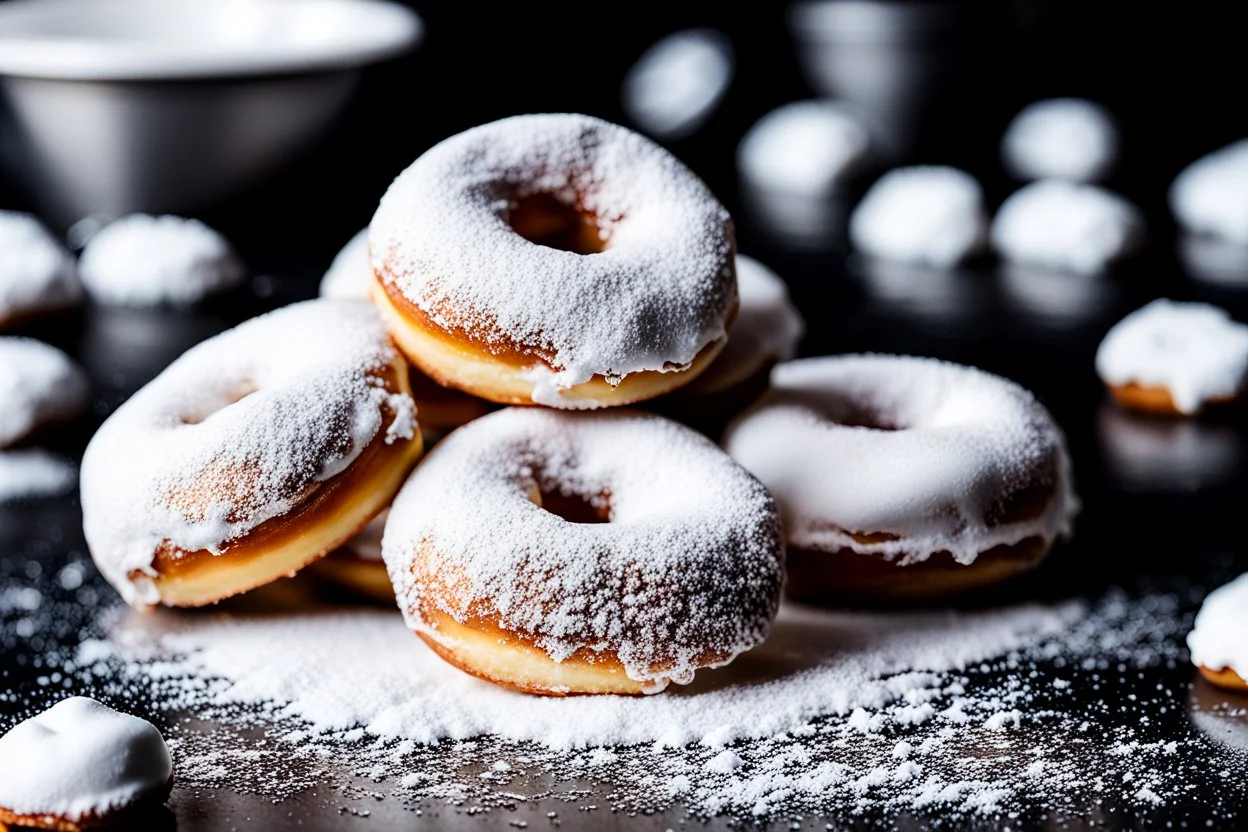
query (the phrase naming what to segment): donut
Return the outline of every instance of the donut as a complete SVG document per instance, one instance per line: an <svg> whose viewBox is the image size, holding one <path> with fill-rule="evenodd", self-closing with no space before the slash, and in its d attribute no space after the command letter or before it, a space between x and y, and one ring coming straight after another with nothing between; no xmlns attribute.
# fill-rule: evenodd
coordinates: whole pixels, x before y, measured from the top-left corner
<svg viewBox="0 0 1248 832"><path fill-rule="evenodd" d="M72 832L133 822L138 826L143 812L161 806L169 794L174 780L171 754L159 731L146 720L114 710L88 697L69 697L11 729L0 738L0 824Z"/></svg>
<svg viewBox="0 0 1248 832"><path fill-rule="evenodd" d="M373 299L389 321L396 342L418 368L438 382L502 404L539 404L568 409L622 405L652 398L685 384L710 364L722 347L737 304L734 264L735 234L730 216L701 180L661 146L626 128L581 114L521 115L479 126L441 142L418 158L389 186L370 224L369 246L377 281Z"/></svg>
<svg viewBox="0 0 1248 832"><path fill-rule="evenodd" d="M676 141L692 135L705 125L725 97L733 80L735 59L731 41L722 32L707 28L680 30L665 36L645 50L624 76L621 92L621 104L628 117L647 133L667 141Z"/></svg>
<svg viewBox="0 0 1248 832"><path fill-rule="evenodd" d="M1202 676L1214 685L1248 695L1248 574L1246 574L1209 594L1196 617L1194 627L1187 639L1192 662L1197 666Z"/></svg>
<svg viewBox="0 0 1248 832"><path fill-rule="evenodd" d="M788 593L797 600L899 602L947 598L1006 580L1039 565L1057 537L1067 534L1077 507L1063 435L1045 409L1027 391L1012 382L975 369L933 359L880 355L850 355L796 360L776 365L767 395L728 426L723 443L729 454L766 484L782 510L788 550Z"/></svg>
<svg viewBox="0 0 1248 832"><path fill-rule="evenodd" d="M1124 198L1096 186L1056 180L1042 180L1024 186L1007 198L1001 206L991 227L992 244L1001 257L1011 262L1086 275L1097 274L1139 249L1144 241L1144 222L1138 209Z"/></svg>
<svg viewBox="0 0 1248 832"><path fill-rule="evenodd" d="M1033 102L1022 109L1009 124L1002 138L1002 156L1006 167L1016 178L1024 180L1057 179L1075 182L1093 182L1104 178L1114 167L1118 156L1119 133L1116 121L1108 110L1095 102L1078 98L1055 98Z"/></svg>
<svg viewBox="0 0 1248 832"><path fill-rule="evenodd" d="M389 513L388 509L383 511L357 534L332 553L310 565L312 572L324 581L345 589L358 596L387 605L394 605L395 593L382 557L381 541Z"/></svg>
<svg viewBox="0 0 1248 832"><path fill-rule="evenodd" d="M128 602L135 607L204 605L289 575L347 541L389 503L423 450L403 362L376 311L365 301L316 300L295 304L248 321L193 347L113 413L89 442L81 467L81 498L85 535L96 565Z"/></svg>
<svg viewBox="0 0 1248 832"><path fill-rule="evenodd" d="M916 166L890 170L873 184L850 215L849 232L851 244L861 253L882 259L946 269L956 265L982 249L987 239L987 221L984 209L982 187L971 175L955 168L942 166Z"/></svg>
<svg viewBox="0 0 1248 832"><path fill-rule="evenodd" d="M759 397L767 387L771 368L778 362L792 359L805 329L804 320L792 302L784 281L770 269L752 258L738 254L736 260L739 300L739 312L729 330L729 339L723 350L711 365L689 384L655 402L661 412L683 421L700 421L711 416L718 422L743 409Z"/></svg>
<svg viewBox="0 0 1248 832"><path fill-rule="evenodd" d="M1193 415L1212 405L1227 403L1242 396L1248 372L1248 326L1232 320L1224 310L1204 303L1180 303L1160 298L1131 313L1111 328L1100 344L1096 356L1096 371L1116 401L1126 409L1165 414Z"/></svg>
<svg viewBox="0 0 1248 832"><path fill-rule="evenodd" d="M420 417L419 421L425 444L430 445L452 430L491 411L494 407L489 402L440 385L419 371L409 371L410 389ZM375 281L368 253L368 229L365 228L354 236L336 255L320 284L319 293L321 297L369 299Z"/></svg>
<svg viewBox="0 0 1248 832"><path fill-rule="evenodd" d="M73 491L78 483L78 472L76 466L68 460L38 448L26 448L21 450L0 451L0 505L15 501L59 496Z"/></svg>
<svg viewBox="0 0 1248 832"><path fill-rule="evenodd" d="M1248 245L1248 139L1242 139L1198 159L1180 172L1169 189L1168 202L1179 226L1189 233L1214 237L1242 245Z"/></svg>
<svg viewBox="0 0 1248 832"><path fill-rule="evenodd" d="M8 336L0 338L0 449L19 443L47 427L71 421L85 410L89 394L89 385L85 373L70 357L57 348L30 338Z"/></svg>
<svg viewBox="0 0 1248 832"><path fill-rule="evenodd" d="M82 289L77 277L73 258L65 248L56 241L41 222L29 214L0 210L0 251L5 253L0 259L0 329L11 327L31 319L75 305L81 299Z"/></svg>
<svg viewBox="0 0 1248 832"><path fill-rule="evenodd" d="M89 238L79 258L79 276L94 301L108 305L141 307L162 305L187 306L239 284L245 276L245 269L230 244L219 233L197 220L169 215L132 214L112 222Z"/></svg>
<svg viewBox="0 0 1248 832"><path fill-rule="evenodd" d="M763 486L701 434L663 417L629 410L592 414L509 407L464 426L442 441L413 473L394 502L382 542L383 556L407 623L439 656L460 669L497 684L534 694L657 693L671 682L689 683L698 669L723 665L765 639L777 611L783 578L783 551L778 512Z"/></svg>
<svg viewBox="0 0 1248 832"><path fill-rule="evenodd" d="M844 187L869 168L876 155L870 131L861 116L845 103L822 99L812 99L789 103L769 112L748 129L738 145L736 154L737 168L743 182L759 190L807 196L827 196Z"/></svg>

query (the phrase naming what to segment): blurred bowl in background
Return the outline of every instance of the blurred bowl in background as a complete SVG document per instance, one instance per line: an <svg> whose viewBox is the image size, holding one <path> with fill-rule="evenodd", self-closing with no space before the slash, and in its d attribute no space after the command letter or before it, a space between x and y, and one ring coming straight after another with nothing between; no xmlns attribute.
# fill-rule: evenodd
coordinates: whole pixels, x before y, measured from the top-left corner
<svg viewBox="0 0 1248 832"><path fill-rule="evenodd" d="M296 155L323 134L352 97L365 66L406 52L420 41L424 27L416 12L388 0L10 0L0 3L0 89L7 101L13 134L2 161L33 196L50 220L65 225L89 214L118 215L134 212L193 213L238 192Z"/></svg>

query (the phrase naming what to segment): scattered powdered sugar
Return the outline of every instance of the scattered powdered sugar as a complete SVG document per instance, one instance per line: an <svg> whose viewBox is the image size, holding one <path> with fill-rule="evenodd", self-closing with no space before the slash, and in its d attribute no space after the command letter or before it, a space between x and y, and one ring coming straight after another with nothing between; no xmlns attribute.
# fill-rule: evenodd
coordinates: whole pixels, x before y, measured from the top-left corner
<svg viewBox="0 0 1248 832"><path fill-rule="evenodd" d="M621 93L621 102L625 112L644 131L665 140L677 140L693 134L708 120L727 92L732 80L735 60L731 43L725 35L713 29L690 29L673 33L657 41L640 56L625 76Z"/></svg>
<svg viewBox="0 0 1248 832"><path fill-rule="evenodd" d="M1177 221L1185 229L1194 233L1211 235L1241 244L1248 244L1248 139L1241 139L1192 163L1177 176L1169 191L1169 203Z"/></svg>
<svg viewBox="0 0 1248 832"><path fill-rule="evenodd" d="M982 188L972 175L954 168L942 166L919 166L894 169L885 174L873 184L851 215L849 229L851 242L859 251L875 257L943 268L954 266L982 248L987 238L987 221L984 209Z"/></svg>
<svg viewBox="0 0 1248 832"><path fill-rule="evenodd" d="M870 165L873 157L872 137L861 116L844 103L821 99L795 102L784 105L763 116L746 132L737 148L737 165L742 178L759 189L818 195L825 195L846 184Z"/></svg>
<svg viewBox="0 0 1248 832"><path fill-rule="evenodd" d="M667 151L635 132L588 116L551 114L518 116L480 126L443 141L417 159L388 189L369 227L372 264L380 278L396 287L440 328L462 332L485 346L509 346L534 357L526 375L535 383L534 401L566 407L559 392L600 374L611 380L645 370L669 370L689 365L703 347L725 336L725 318L735 299L731 257L733 240L729 215L701 180ZM543 193L596 218L606 249L586 255L529 242L508 224L512 201Z"/></svg>
<svg viewBox="0 0 1248 832"><path fill-rule="evenodd" d="M688 683L709 654L724 662L766 638L779 601L783 572L783 553L776 507L762 485L702 435L662 417L626 411L587 415L512 407L478 419L445 438L415 471L394 501L383 539L383 555L409 626L439 641L446 638L427 617L445 613L460 622L481 617L528 638L558 662L584 649L616 655L630 678L662 688L669 680ZM572 522L534 502L534 495L563 495L607 512L610 522ZM444 575L460 576L450 586L435 579Z"/></svg>
<svg viewBox="0 0 1248 832"><path fill-rule="evenodd" d="M87 697L70 697L15 727L0 738L0 808L21 815L51 815L74 822L93 817L99 819L161 793L169 786L173 773L171 756L158 730L145 720L118 712Z"/></svg>
<svg viewBox="0 0 1248 832"><path fill-rule="evenodd" d="M113 413L89 443L82 464L82 501L85 534L99 568L129 601L145 594L128 575L149 571L157 548L166 540L184 551L220 551L225 544L296 505L311 488L345 470L381 430L388 442L413 436L411 400L387 392L378 374L397 357L378 313L366 301L314 300L289 306L248 321L192 348ZM395 413L392 425L382 425L386 406Z"/></svg>
<svg viewBox="0 0 1248 832"><path fill-rule="evenodd" d="M1195 625L1187 640L1193 663L1218 671L1229 669L1248 679L1248 577L1247 573L1229 584L1216 590L1209 595L1196 618Z"/></svg>
<svg viewBox="0 0 1248 832"><path fill-rule="evenodd" d="M1117 158L1119 134L1115 119L1103 106L1084 99L1074 98L1057 98L1033 102L1021 110L1009 124L1003 138L1002 151L1005 164L1012 174L1021 179L1060 179L1077 182L1092 182L1103 178L1113 167Z"/></svg>
<svg viewBox="0 0 1248 832"><path fill-rule="evenodd" d="M875 354L795 360L774 367L770 389L758 403L729 426L723 443L730 454L764 482L780 504L789 545L823 552L847 549L911 563L948 550L959 563L972 563L981 552L1037 535L1049 542L1068 531L1076 506L1064 437L1050 415L1030 393L1011 381L972 368L930 359ZM1011 495L1040 486L1053 494L1040 515L1008 524L991 522L992 513ZM857 540L852 534L895 534L896 539L872 542Z"/></svg>
<svg viewBox="0 0 1248 832"><path fill-rule="evenodd" d="M228 242L217 232L197 220L168 215L132 214L109 224L90 238L80 257L79 272L83 284L94 299L102 303L127 306L188 305L238 284L245 275L245 270Z"/></svg>
<svg viewBox="0 0 1248 832"><path fill-rule="evenodd" d="M80 299L82 293L71 254L55 240L39 220L29 214L0 210L0 294L0 327L12 320L72 305Z"/></svg>
<svg viewBox="0 0 1248 832"><path fill-rule="evenodd" d="M87 405L89 386L85 373L61 350L31 338L7 336L0 338L0 448L8 447L51 423L67 421L79 415Z"/></svg>
<svg viewBox="0 0 1248 832"><path fill-rule="evenodd" d="M1166 387L1174 405L1182 413L1195 414L1208 402L1233 398L1242 391L1248 371L1248 326L1234 321L1223 309L1203 303L1183 303L1158 299L1131 313L1109 330L1097 351L1096 370L1106 384L1120 386L1132 383L1147 387Z"/></svg>
<svg viewBox="0 0 1248 832"><path fill-rule="evenodd" d="M1141 213L1124 198L1098 187L1057 180L1043 180L1025 186L1007 198L998 211L991 230L993 245L1002 257L1012 261L1083 274L1095 274L1138 248L1144 241L1144 225Z"/></svg>
<svg viewBox="0 0 1248 832"><path fill-rule="evenodd" d="M325 298L354 299L368 299L374 280L368 250L368 229L365 228L353 236L335 256L319 284L319 296Z"/></svg>
<svg viewBox="0 0 1248 832"><path fill-rule="evenodd" d="M72 491L77 486L78 472L72 462L41 449L23 449L0 452L0 503L15 500L54 496Z"/></svg>

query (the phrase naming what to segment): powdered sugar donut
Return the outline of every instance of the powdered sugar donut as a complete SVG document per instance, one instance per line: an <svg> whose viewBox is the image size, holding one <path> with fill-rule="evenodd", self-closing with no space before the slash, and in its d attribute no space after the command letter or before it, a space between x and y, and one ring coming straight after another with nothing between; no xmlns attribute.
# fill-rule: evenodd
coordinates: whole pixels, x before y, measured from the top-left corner
<svg viewBox="0 0 1248 832"><path fill-rule="evenodd" d="M678 140L694 133L705 123L723 99L732 81L735 60L731 42L723 33L712 29L690 29L672 33L656 42L641 55L625 76L621 93L621 103L626 113L642 130L666 140Z"/></svg>
<svg viewBox="0 0 1248 832"><path fill-rule="evenodd" d="M876 355L801 359L776 366L768 394L728 427L724 443L731 456L764 481L782 510L788 547L788 590L795 597L818 600L836 596L864 600L931 598L972 590L1019 574L1039 564L1057 537L1068 532L1076 506L1064 438L1048 413L1026 390L1007 380L967 367L931 359Z"/></svg>
<svg viewBox="0 0 1248 832"><path fill-rule="evenodd" d="M388 339L383 322L368 302L317 300L296 304L251 320L192 348L113 413L91 440L82 463L81 481L84 530L92 555L105 577L134 605L204 605L292 573L351 538L390 501L422 450L408 388L406 364Z"/></svg>
<svg viewBox="0 0 1248 832"><path fill-rule="evenodd" d="M1096 354L1096 371L1119 403L1128 408L1161 413L1195 414L1210 404L1224 403L1241 396L1248 376L1248 326L1232 320L1224 310L1204 303L1179 303L1160 298L1131 313L1107 332Z"/></svg>
<svg viewBox="0 0 1248 832"><path fill-rule="evenodd" d="M1021 179L1060 179L1077 182L1094 182L1107 175L1117 160L1119 134L1115 119L1104 106L1079 98L1055 98L1033 102L1022 109L1009 124L1003 137L1002 152L1005 164L1012 174Z"/></svg>
<svg viewBox="0 0 1248 832"><path fill-rule="evenodd" d="M396 499L383 537L383 554L407 622L440 656L462 669L499 684L541 694L658 692L670 681L689 682L697 669L725 664L766 637L777 609L784 567L775 503L759 483L700 434L662 417L632 412L584 415L512 407L463 426L441 443L414 473Z"/></svg>
<svg viewBox="0 0 1248 832"><path fill-rule="evenodd" d="M370 226L370 250L379 285L374 299L390 321L397 343L419 368L439 382L500 403L540 403L567 409L616 405L648 399L686 383L711 362L723 344L736 305L733 226L727 212L700 180L665 149L625 128L580 114L522 115L480 126L445 140L420 157L396 179L383 198Z"/></svg>
<svg viewBox="0 0 1248 832"><path fill-rule="evenodd" d="M1007 198L998 211L991 230L993 244L1002 257L1012 261L1084 274L1095 274L1139 248L1144 239L1144 225L1141 213L1124 198L1098 187L1056 180L1043 180L1023 187Z"/></svg>
<svg viewBox="0 0 1248 832"><path fill-rule="evenodd" d="M135 819L140 810L159 806L168 797L174 776L171 755L159 731L146 720L118 712L87 697L72 697L17 725L0 738L0 824L58 830L74 830L119 825L124 819Z"/></svg>
<svg viewBox="0 0 1248 832"><path fill-rule="evenodd" d="M1169 191L1169 204L1180 226L1192 233L1210 235L1248 246L1248 139L1241 139L1192 163L1176 177Z"/></svg>
<svg viewBox="0 0 1248 832"><path fill-rule="evenodd" d="M1246 574L1209 594L1196 618L1193 631L1187 637L1191 658L1205 678L1214 684L1248 694L1248 593L1248 574Z"/></svg>
<svg viewBox="0 0 1248 832"><path fill-rule="evenodd" d="M767 387L770 370L776 363L793 358L805 329L804 320L793 304L784 281L767 267L751 257L736 255L740 310L729 331L728 343L709 368L684 387L662 400L663 410L678 418L686 418L712 415L724 420L758 398Z"/></svg>
<svg viewBox="0 0 1248 832"><path fill-rule="evenodd" d="M84 285L93 298L100 303L125 306L188 305L240 283L245 275L244 268L229 244L220 234L197 220L165 215L133 214L112 222L90 238L79 259L79 274Z"/></svg>
<svg viewBox="0 0 1248 832"><path fill-rule="evenodd" d="M28 214L0 210L0 295L0 329L32 317L66 308L78 302L82 293L72 258L67 250L55 240L39 220Z"/></svg>
<svg viewBox="0 0 1248 832"><path fill-rule="evenodd" d="M61 350L34 339L8 336L0 338L0 448L8 447L27 438L46 426L69 421L81 414L87 404L89 387L85 373Z"/></svg>
<svg viewBox="0 0 1248 832"><path fill-rule="evenodd" d="M987 238L987 226L981 186L972 176L955 168L940 166L918 166L891 170L875 182L851 214L849 229L851 242L860 252L885 259L943 268L955 265L981 249Z"/></svg>
<svg viewBox="0 0 1248 832"><path fill-rule="evenodd" d="M58 496L73 491L77 484L78 476L76 467L69 461L38 448L0 451L0 503L19 500Z"/></svg>
<svg viewBox="0 0 1248 832"><path fill-rule="evenodd" d="M353 236L335 256L319 285L319 296L325 298L356 299L366 299L370 297L374 279L368 253L368 231L366 227Z"/></svg>
<svg viewBox="0 0 1248 832"><path fill-rule="evenodd" d="M852 109L841 103L821 99L795 102L780 107L763 116L744 135L737 149L737 167L743 179L759 189L811 195L827 195L866 169L873 157L871 134L861 118Z"/></svg>

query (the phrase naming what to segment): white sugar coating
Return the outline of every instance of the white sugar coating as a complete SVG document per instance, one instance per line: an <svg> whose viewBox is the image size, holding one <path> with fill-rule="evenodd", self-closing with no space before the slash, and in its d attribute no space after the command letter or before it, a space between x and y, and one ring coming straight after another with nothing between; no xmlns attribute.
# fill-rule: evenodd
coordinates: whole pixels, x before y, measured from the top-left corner
<svg viewBox="0 0 1248 832"><path fill-rule="evenodd" d="M982 189L974 177L958 169L942 166L917 166L893 169L875 182L851 214L849 228L851 242L861 252L880 258L944 268L954 266L982 248L987 238L987 221L984 210Z"/></svg>
<svg viewBox="0 0 1248 832"><path fill-rule="evenodd" d="M48 231L39 220L29 214L0 210L0 326L8 320L72 305L80 299L82 292L71 255Z"/></svg>
<svg viewBox="0 0 1248 832"><path fill-rule="evenodd" d="M72 491L78 483L77 468L69 461L41 449L23 449L0 452L0 503L15 500L56 496Z"/></svg>
<svg viewBox="0 0 1248 832"><path fill-rule="evenodd" d="M1119 131L1115 119L1105 107L1089 100L1077 98L1055 98L1033 102L1022 109L1008 125L1002 140L1002 153L1005 164L1012 174L1021 179L1039 179L1054 178L1077 182L1093 182L1101 179L1110 172L1117 160L1119 141Z"/></svg>
<svg viewBox="0 0 1248 832"><path fill-rule="evenodd" d="M11 729L0 738L0 807L21 815L50 815L76 822L84 819L101 818L162 794L174 777L170 753L159 731L147 721L114 710L88 697L70 697Z"/></svg>
<svg viewBox="0 0 1248 832"><path fill-rule="evenodd" d="M731 43L723 33L712 29L691 29L672 33L653 44L639 57L624 78L621 94L621 103L627 116L646 132L661 139L676 140L693 134L707 121L726 94L733 78L735 60Z"/></svg>
<svg viewBox="0 0 1248 832"><path fill-rule="evenodd" d="M1047 542L1068 533L1077 506L1063 434L1042 405L1020 385L979 370L932 359L877 355L861 355L794 360L775 367L767 395L730 425L723 440L728 452L763 481L780 505L789 546L829 553L845 549L907 563L919 562L940 551L949 551L958 563L971 564L983 551L1038 535ZM1029 519L998 523L993 518L1012 496L1037 489L1052 493L1041 513ZM899 539L863 543L850 534L887 533Z"/></svg>
<svg viewBox="0 0 1248 832"><path fill-rule="evenodd" d="M182 550L218 552L268 519L287 513L321 483L344 471L380 431L388 441L412 436L410 418L404 436L391 436L383 408L393 411L397 422L413 408L409 398L389 395L376 375L397 357L378 312L366 301L314 300L291 305L243 323L192 348L114 412L90 441L82 462L81 480L84 533L100 571L132 603L153 603L153 585L142 575L132 581L130 573L151 573L154 553L166 541Z"/></svg>
<svg viewBox="0 0 1248 832"><path fill-rule="evenodd" d="M1248 573L1209 594L1196 617L1194 628L1188 636L1187 641L1193 663L1215 671L1232 670L1242 678L1248 679Z"/></svg>
<svg viewBox="0 0 1248 832"><path fill-rule="evenodd" d="M1144 221L1138 209L1122 197L1098 187L1051 179L1032 183L1021 188L1005 200L994 219L991 231L993 246L1006 260L1084 274L1096 274L1140 247L1144 239Z"/></svg>
<svg viewBox="0 0 1248 832"><path fill-rule="evenodd" d="M592 415L511 407L474 421L445 438L416 470L394 501L383 539L383 555L409 626L436 639L443 637L422 616L423 604L463 622L471 615L488 617L503 629L522 634L558 662L583 649L614 652L632 680L654 682L658 690L670 680L687 683L709 653L730 658L760 643L767 635L779 601L784 555L775 505L763 486L702 435L662 417L627 411ZM533 490L601 502L606 497L611 522L575 524L531 502ZM424 574L465 575L451 598L428 587ZM422 574L412 573L416 553L421 552Z"/></svg>
<svg viewBox="0 0 1248 832"><path fill-rule="evenodd" d="M57 348L30 338L7 336L0 338L0 449L11 445L50 423L63 422L80 415L88 402L89 386L85 373L70 357Z"/></svg>
<svg viewBox="0 0 1248 832"><path fill-rule="evenodd" d="M1168 196L1170 207L1179 225L1190 232L1211 235L1242 244L1248 244L1248 139L1242 139L1221 149L1202 157L1180 172L1172 184Z"/></svg>
<svg viewBox="0 0 1248 832"><path fill-rule="evenodd" d="M374 280L368 252L368 231L366 227L353 236L335 256L319 284L319 296L325 298L356 299L368 299Z"/></svg>
<svg viewBox="0 0 1248 832"><path fill-rule="evenodd" d="M78 265L80 278L93 299L104 304L128 306L189 305L211 294L231 288L242 281L246 272L231 246L219 233L197 220L168 215L131 214L111 223L91 237L81 254Z"/></svg>
<svg viewBox="0 0 1248 832"><path fill-rule="evenodd" d="M1111 328L1099 346L1096 356L1096 371L1107 385L1122 386L1133 383L1145 387L1166 387L1177 410L1187 414L1197 413L1207 402L1233 398L1242 392L1248 372L1248 326L1235 321L1224 310L1208 304L1175 302L1165 299L1158 299L1131 313Z"/></svg>
<svg viewBox="0 0 1248 832"><path fill-rule="evenodd" d="M733 234L729 215L703 182L670 153L639 134L595 118L572 114L522 115L483 125L445 140L417 159L387 190L369 228L373 269L442 329L463 332L484 346L513 346L534 357L528 373L535 385L535 402L567 407L559 392L600 374L614 380L633 372L684 368L709 344L725 337L725 318L734 303ZM508 225L509 200L545 193L598 217L607 247L600 253L584 255L531 243Z"/></svg>
<svg viewBox="0 0 1248 832"><path fill-rule="evenodd" d="M744 135L737 148L737 167L743 179L761 189L816 195L828 194L863 171L873 160L873 147L871 133L861 117L848 105L828 100L804 100L784 105L764 115Z"/></svg>

